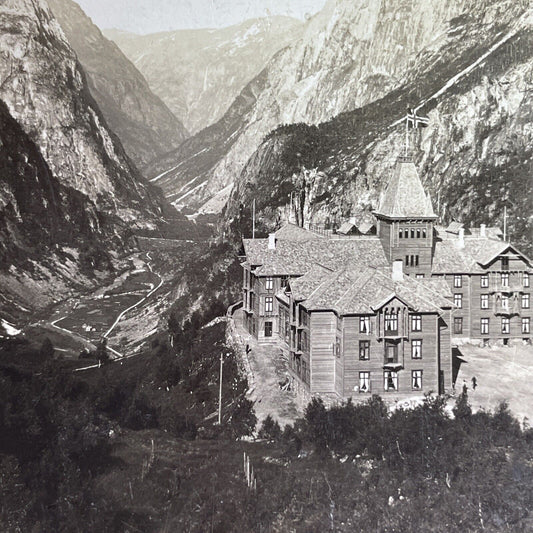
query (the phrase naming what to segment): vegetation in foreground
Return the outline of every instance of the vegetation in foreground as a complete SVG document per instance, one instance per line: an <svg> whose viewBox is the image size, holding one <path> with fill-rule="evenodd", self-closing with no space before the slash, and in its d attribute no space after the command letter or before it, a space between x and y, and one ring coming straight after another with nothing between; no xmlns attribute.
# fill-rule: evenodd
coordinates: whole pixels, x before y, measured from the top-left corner
<svg viewBox="0 0 533 533"><path fill-rule="evenodd" d="M21 341L5 342L0 351L0 468L2 499L0 527L3 531L163 531L224 532L423 531L527 531L533 526L533 430L520 426L503 403L496 412L472 413L465 393L458 398L453 417L447 414L443 398L429 398L418 408L388 412L382 400L377 396L360 405L349 403L327 409L319 399L309 403L304 418L283 429L268 417L258 431L259 441L240 440L251 433L255 423L252 407L245 397L246 386L233 353L223 346L224 323L202 328L190 320L174 337L172 348L161 339L153 343L153 353L87 373L74 375L56 357L51 342L35 348ZM226 354L223 385L224 413L222 428L216 425L219 359L222 348ZM257 481L257 490L247 488L243 467L243 451L249 455Z"/></svg>

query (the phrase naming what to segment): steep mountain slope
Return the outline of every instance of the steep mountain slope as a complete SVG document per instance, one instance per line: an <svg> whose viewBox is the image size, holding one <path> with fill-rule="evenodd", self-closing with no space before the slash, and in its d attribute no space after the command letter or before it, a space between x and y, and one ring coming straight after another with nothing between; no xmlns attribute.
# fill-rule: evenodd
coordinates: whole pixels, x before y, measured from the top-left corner
<svg viewBox="0 0 533 533"><path fill-rule="evenodd" d="M289 195L293 194L297 210L307 223L322 223L327 219L340 221L376 207L380 191L387 182L396 159L404 150L405 127L400 120L408 106L417 107L422 115L428 114L431 123L412 137L414 159L444 223L456 218L466 223L503 225L503 206L507 207L509 215L509 236L527 251L533 251L533 178L533 114L533 10L524 4L511 1L486 1L471 6L466 14L451 21L447 34L421 54L406 74L404 84L383 98L357 110L343 114L317 127L301 125L281 127L267 137L239 177L226 213L229 221L238 219L242 204L249 206L252 197L257 199L260 216L268 226L285 213Z"/></svg>
<svg viewBox="0 0 533 533"><path fill-rule="evenodd" d="M209 181L182 201L199 204L222 190L228 191L233 180L268 132L281 124L300 122L319 123L341 113L380 98L402 83L407 68L418 52L439 39L445 33L448 21L462 12L469 0L410 0L377 2L366 0L330 0L320 13L307 22L301 39L276 55L253 85L256 100L241 115L230 107L228 114L239 118L229 142L223 127L218 137L201 131L196 138L178 150L174 159L165 158L166 168L160 165L150 177L154 177L168 170L173 169L158 181L167 194L175 193L191 180L194 187ZM191 189L187 186L173 201Z"/></svg>
<svg viewBox="0 0 533 533"><path fill-rule="evenodd" d="M48 0L49 5L81 63L86 74L90 92L98 104L108 124L120 139L128 155L141 168L153 159L177 147L188 135L184 127L161 100L152 93L145 79L114 43L105 38L99 30L73 0Z"/></svg>
<svg viewBox="0 0 533 533"><path fill-rule="evenodd" d="M189 131L194 133L216 122L224 113L246 84L260 72L273 54L299 37L303 25L300 21L287 17L269 17L269 18L249 20L241 24L221 29L182 30L143 36L112 30L104 31L105 35L116 42L126 55L145 76L153 90L183 122Z"/></svg>
<svg viewBox="0 0 533 533"><path fill-rule="evenodd" d="M126 155L119 141L109 129L99 109L91 96L76 57L45 2L41 0L5 0L0 6L0 98L2 102L1 165L4 172L0 174L1 230L0 292L7 307L14 300L28 308L42 307L69 294L67 289L92 284L111 270L111 257L127 248L127 237L135 227L152 228L158 224L166 205L160 192L145 181Z"/></svg>

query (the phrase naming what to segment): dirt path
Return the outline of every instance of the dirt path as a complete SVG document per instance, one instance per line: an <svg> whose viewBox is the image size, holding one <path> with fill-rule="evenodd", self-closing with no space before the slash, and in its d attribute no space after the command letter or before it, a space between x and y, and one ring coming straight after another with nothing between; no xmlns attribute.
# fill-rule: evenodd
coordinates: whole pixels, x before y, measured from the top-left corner
<svg viewBox="0 0 533 533"><path fill-rule="evenodd" d="M248 360L253 376L253 384L248 397L253 401L259 428L261 423L269 414L278 421L282 428L289 423L293 423L296 418L302 416L303 412L297 403L295 393L280 390L278 382L286 380L286 361L282 358L280 349L273 345L259 345L253 337L247 333L243 326L242 315L242 309L234 312L235 329L240 341L245 348L247 344L250 348Z"/></svg>
<svg viewBox="0 0 533 533"><path fill-rule="evenodd" d="M149 252L145 252L146 261L139 256L135 260L137 264L136 270L122 275L107 286L99 289L92 294L76 300L65 302L59 306L48 320L40 321L38 325L46 329L53 330L78 342L89 349L93 349L102 337L108 339L128 313L141 306L161 288L164 282L163 278L153 270L152 264L153 260ZM108 344L107 348L117 360L123 360L135 356L138 352L127 354ZM76 370L80 371L99 367L97 363ZM122 287L129 285L134 287L129 290L119 291ZM147 283L145 272L149 272L151 283ZM120 303L128 305L125 309L120 310ZM131 299L137 297L133 303Z"/></svg>

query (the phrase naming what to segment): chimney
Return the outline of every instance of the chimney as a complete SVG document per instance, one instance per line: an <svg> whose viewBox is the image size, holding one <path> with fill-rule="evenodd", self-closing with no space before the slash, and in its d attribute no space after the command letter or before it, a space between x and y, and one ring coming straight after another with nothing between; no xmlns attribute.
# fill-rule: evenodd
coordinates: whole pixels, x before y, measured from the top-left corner
<svg viewBox="0 0 533 533"><path fill-rule="evenodd" d="M464 228L460 228L459 230L458 237L458 241L459 247L464 247L465 244L464 239Z"/></svg>
<svg viewBox="0 0 533 533"><path fill-rule="evenodd" d="M276 235L275 233L271 233L270 235L269 233L268 248L270 250L275 250L276 248Z"/></svg>
<svg viewBox="0 0 533 533"><path fill-rule="evenodd" d="M402 260L394 260L392 266L392 280L396 282L399 281L403 281L403 264Z"/></svg>
<svg viewBox="0 0 533 533"><path fill-rule="evenodd" d="M486 226L485 224L481 224L480 227L480 237L486 237Z"/></svg>

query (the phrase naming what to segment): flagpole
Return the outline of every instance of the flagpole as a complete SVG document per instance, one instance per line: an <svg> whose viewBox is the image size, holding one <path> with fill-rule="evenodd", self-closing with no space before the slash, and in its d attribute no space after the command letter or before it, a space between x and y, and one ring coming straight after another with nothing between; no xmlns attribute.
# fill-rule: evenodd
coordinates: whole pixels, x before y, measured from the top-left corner
<svg viewBox="0 0 533 533"><path fill-rule="evenodd" d="M253 204L253 221L252 234L252 238L255 239L255 221L256 205L256 201L254 197Z"/></svg>
<svg viewBox="0 0 533 533"><path fill-rule="evenodd" d="M405 142L405 155L407 158L408 152L408 124L409 120L406 116L406 123Z"/></svg>

